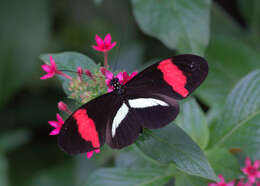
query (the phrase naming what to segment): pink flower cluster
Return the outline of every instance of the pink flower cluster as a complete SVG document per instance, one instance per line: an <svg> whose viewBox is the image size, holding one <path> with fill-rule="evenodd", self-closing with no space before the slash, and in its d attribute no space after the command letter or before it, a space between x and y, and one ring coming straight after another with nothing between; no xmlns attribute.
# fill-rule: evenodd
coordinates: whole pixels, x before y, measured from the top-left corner
<svg viewBox="0 0 260 186"><path fill-rule="evenodd" d="M114 77L113 73L108 70L107 69L108 66L107 61L107 53L116 45L116 41L112 43L112 39L110 34L107 34L104 39L103 41L97 34L96 36L96 40L97 46L91 46L96 50L104 53L104 67L100 68L101 75L103 78L105 77L106 86L108 87L108 92L109 92L113 91L113 87L110 85L110 81L114 78L118 78L120 83L123 85L137 74L137 72L134 72L130 75L127 74L127 72L120 72L115 76ZM52 78L55 74L60 75L70 80L73 85L74 79L70 76L57 69L57 66L52 56L50 56L50 64L45 64L41 66L43 70L47 73L39 79L45 80L44 79ZM60 114L56 114L57 121L49 121L48 123L54 128L50 133L50 135L58 135L64 122ZM80 67L78 67L77 70L78 77L76 83L80 82L84 83L82 75L84 74L90 78L94 83L96 86L96 76L91 73L88 69L84 70ZM72 114L72 113L68 107L64 102L60 101L58 104L58 109L61 111L65 112L70 115ZM91 158L95 151L95 153L99 153L101 149L96 149L90 152L87 152L87 158Z"/></svg>
<svg viewBox="0 0 260 186"><path fill-rule="evenodd" d="M238 181L237 186L253 186L254 183L256 186L260 186L260 180L257 180L257 178L260 178L260 170L259 172L260 161L258 160L257 160L252 164L251 165L251 161L249 157L247 157L245 161L245 167L244 167L241 169L242 171L247 177L247 181L245 181L246 179L244 178L242 178ZM219 174L218 176L220 180L219 182L215 183L208 183L208 186L234 186L235 184L235 180L233 180L230 182L225 182L223 175Z"/></svg>
<svg viewBox="0 0 260 186"><path fill-rule="evenodd" d="M114 78L118 78L120 84L124 85L127 82L134 77L137 73L138 72L134 72L129 76L127 72L120 72L115 76L114 77L113 73L107 70L105 73L107 88L108 86L108 92L112 92L113 91L113 87L111 86L110 81Z"/></svg>

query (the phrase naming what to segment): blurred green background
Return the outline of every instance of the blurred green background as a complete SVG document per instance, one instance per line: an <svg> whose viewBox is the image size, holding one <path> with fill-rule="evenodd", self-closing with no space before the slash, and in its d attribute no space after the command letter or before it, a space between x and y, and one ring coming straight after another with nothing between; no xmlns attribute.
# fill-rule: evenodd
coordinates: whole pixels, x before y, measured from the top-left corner
<svg viewBox="0 0 260 186"><path fill-rule="evenodd" d="M40 67L39 55L43 53L51 53L67 51L78 51L91 57L97 62L102 62L102 55L92 49L91 45L95 44L94 38L97 33L104 38L106 33L111 33L113 40L119 43L116 48L109 55L110 62L118 61L117 68L125 69L131 71L138 69L146 62L168 56L173 56L176 52L166 48L160 41L144 34L138 27L133 14L133 8L129 1L114 0L58 0L54 1L48 0L1 0L0 9L0 21L1 25L0 34L0 107L1 111L0 140L0 186L59 186L84 185L89 174L95 169L104 165L108 166L113 165L113 159L115 152L105 149L101 155L96 155L92 160L87 160L85 155L71 157L62 152L57 145L55 136L48 136L52 129L47 122L55 119L58 101L66 99L61 86L55 78L43 81L39 79L44 73ZM252 7L246 0L231 0L227 1L215 1L212 6L211 13L211 30L210 45L205 54L207 58L217 61L223 61L230 64L232 69L232 59L242 63L258 55L260 45L255 41L259 41L258 29L249 29L248 25L251 19L247 17ZM211 106L209 99L216 99L222 101L221 92L217 95L203 92L203 87L201 95L205 94L205 99L202 98L206 109ZM233 77L230 83L231 88L240 77ZM223 74L227 74L224 69L218 68ZM224 44L230 50L222 49ZM242 76L248 72L237 73ZM242 51L238 57L236 55L238 51ZM250 32L250 38L245 36ZM230 90L226 88L224 94ZM229 58L225 58L228 54Z"/></svg>

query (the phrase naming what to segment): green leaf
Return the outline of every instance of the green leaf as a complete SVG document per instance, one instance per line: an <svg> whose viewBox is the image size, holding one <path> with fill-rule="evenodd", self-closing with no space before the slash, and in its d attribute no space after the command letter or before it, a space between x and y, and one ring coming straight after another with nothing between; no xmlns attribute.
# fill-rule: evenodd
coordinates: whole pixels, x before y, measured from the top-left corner
<svg viewBox="0 0 260 186"><path fill-rule="evenodd" d="M218 148L214 148L207 151L206 153L210 163L217 174L222 174L225 176L225 180L228 181L230 180L239 178L239 177L241 173L239 162L237 160L232 154L225 149Z"/></svg>
<svg viewBox="0 0 260 186"><path fill-rule="evenodd" d="M209 105L214 106L219 105L219 106L223 105L225 101L228 94L241 77L245 75L256 68L260 68L260 55L253 49L244 43L231 37L213 35L209 47L206 52L206 58L209 64L209 72L208 76L205 81L200 88L196 91L200 98Z"/></svg>
<svg viewBox="0 0 260 186"><path fill-rule="evenodd" d="M210 165L207 159L197 144L180 128L176 125L172 124L163 128L152 131L145 130L142 136L138 139L136 143L140 150L148 156L157 161L164 164L175 163L176 167L180 170L186 172L187 174L194 175L213 180L217 179L215 174Z"/></svg>
<svg viewBox="0 0 260 186"><path fill-rule="evenodd" d="M191 53L198 54L202 55L204 51L207 46L209 37L209 19L211 0L196 0L192 1L188 0L166 0L162 1L154 0L132 0L134 15L138 24L142 31L151 36L155 37L165 44L168 48L172 49L176 49L183 53Z"/></svg>
<svg viewBox="0 0 260 186"><path fill-rule="evenodd" d="M252 29L259 32L260 30L260 23L259 19L260 15L260 2L257 0L243 1L245 0L238 0L238 4L242 14L243 14L244 18L246 19L249 26Z"/></svg>
<svg viewBox="0 0 260 186"><path fill-rule="evenodd" d="M117 157L115 163L116 167L131 169L150 168L156 169L164 167L165 169L166 167L167 169L168 165L157 163L159 162L155 161L141 151L140 150L138 147L132 145L132 146L129 147L132 149L125 152L121 152Z"/></svg>
<svg viewBox="0 0 260 186"><path fill-rule="evenodd" d="M63 52L65 53L49 54L45 54L40 56L40 59L49 64L49 56L51 55L54 59L58 69L71 76L72 77L76 77L77 75L77 67L81 67L84 69L88 69L92 72L98 71L97 70L98 66L96 65L92 59L87 56L84 55L76 52ZM70 80L62 76L58 76L61 81L63 84L64 91L69 95L70 93L68 89L69 84ZM83 76L84 80L87 81L86 76Z"/></svg>
<svg viewBox="0 0 260 186"><path fill-rule="evenodd" d="M139 69L137 68L140 67L140 62L144 61L143 60L144 54L144 46L139 43L135 42L137 43L132 43L128 45L122 47L117 57L116 56L112 62L111 68L116 71L120 71L124 70L129 73L131 73Z"/></svg>
<svg viewBox="0 0 260 186"><path fill-rule="evenodd" d="M208 185L206 184L210 181L200 178L201 177L191 176L184 173L180 173L176 175L175 180L175 186L201 186Z"/></svg>
<svg viewBox="0 0 260 186"><path fill-rule="evenodd" d="M259 152L260 139L259 136L259 120L252 120L255 118L260 116L260 69L252 72L242 79L235 87L229 95L226 102L220 122L219 122L214 125L212 125L211 132L212 137L210 141L210 146L220 146L230 148L243 148L242 150Z"/></svg>
<svg viewBox="0 0 260 186"><path fill-rule="evenodd" d="M226 181L231 181L231 180L239 178L239 177L241 173L239 164L236 158L230 153L227 150L219 148L215 148L208 151L206 153L210 163L217 174L223 174L225 178ZM212 182L201 178L200 177L192 176L182 173L178 173L176 176L176 183L175 181L176 186L198 186L207 185L207 183Z"/></svg>
<svg viewBox="0 0 260 186"><path fill-rule="evenodd" d="M57 166L54 167L54 168L38 171L35 176L31 179L30 179L26 185L31 186L68 186L75 185L74 170L74 166L73 162L67 162L61 165Z"/></svg>
<svg viewBox="0 0 260 186"><path fill-rule="evenodd" d="M22 3L18 0L2 0L0 8L0 20L1 24L0 35L0 39L1 43L0 48L0 82L1 86L0 91L0 107L8 101L16 91L17 91L24 85L28 86L28 82L32 81L32 76L38 66L35 62L42 51L45 47L48 40L49 30L49 24L48 1L44 0L35 1L33 0L27 0Z"/></svg>
<svg viewBox="0 0 260 186"><path fill-rule="evenodd" d="M1 152L0 157L0 185L2 186L6 186L10 185L8 183L8 163L6 158Z"/></svg>
<svg viewBox="0 0 260 186"><path fill-rule="evenodd" d="M259 149L260 141L260 114L258 114L258 115L248 121L243 125L237 129L236 130L224 143L223 146L226 147L230 148L230 147L234 148L238 148L242 150L245 154L254 160L260 159L260 147Z"/></svg>
<svg viewBox="0 0 260 186"><path fill-rule="evenodd" d="M181 111L176 120L175 123L185 131L203 150L207 145L209 138L209 131L205 116L203 112L197 103L195 99L194 100L193 98L188 101L184 102L181 106Z"/></svg>
<svg viewBox="0 0 260 186"><path fill-rule="evenodd" d="M25 129L19 129L21 130L12 131L3 133L0 138L0 150L5 151L9 151L14 149L24 144L30 140L31 136L31 132Z"/></svg>
<svg viewBox="0 0 260 186"><path fill-rule="evenodd" d="M211 33L216 34L227 36L238 39L239 41L243 40L245 36L245 32L239 24L229 15L227 11L226 11L216 3L212 3L211 14L211 22L210 27Z"/></svg>
<svg viewBox="0 0 260 186"><path fill-rule="evenodd" d="M123 186L121 185L128 186L162 186L166 184L172 176L171 172L170 172L166 169L145 169L131 170L120 168L104 168L98 170L91 175L90 176L86 185L97 186Z"/></svg>

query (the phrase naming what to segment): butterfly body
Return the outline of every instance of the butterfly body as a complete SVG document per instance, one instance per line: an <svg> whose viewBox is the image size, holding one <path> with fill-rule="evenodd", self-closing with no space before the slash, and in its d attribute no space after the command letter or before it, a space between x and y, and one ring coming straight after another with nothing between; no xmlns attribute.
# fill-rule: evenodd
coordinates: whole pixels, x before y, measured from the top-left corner
<svg viewBox="0 0 260 186"><path fill-rule="evenodd" d="M135 142L143 128L157 129L167 125L174 120L179 112L179 105L177 100L185 98L189 95L203 82L207 75L208 71L208 66L206 60L196 55L185 54L177 56L160 61L148 67L138 74L125 84L121 83L118 78L112 78L109 83L113 88L113 91L98 97L85 104L74 112L65 122L61 130L58 140L59 146L66 152L70 154L75 154L92 151L101 147L106 142L110 147L119 149L127 146Z"/></svg>

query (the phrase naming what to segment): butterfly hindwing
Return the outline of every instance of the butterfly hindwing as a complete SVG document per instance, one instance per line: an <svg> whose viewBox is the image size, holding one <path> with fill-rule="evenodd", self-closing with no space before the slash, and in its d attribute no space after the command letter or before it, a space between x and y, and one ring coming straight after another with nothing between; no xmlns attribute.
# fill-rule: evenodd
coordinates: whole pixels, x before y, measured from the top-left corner
<svg viewBox="0 0 260 186"><path fill-rule="evenodd" d="M132 96L131 97L128 101L130 106L133 111L135 116L138 120L142 127L152 129L157 129L163 127L168 124L176 118L179 112L179 107L178 102L174 99L170 99L166 97L155 95L144 95L140 97L141 96Z"/></svg>
<svg viewBox="0 0 260 186"><path fill-rule="evenodd" d="M117 98L114 94L108 93L90 101L82 106L73 113L65 122L61 129L60 134L58 138L58 143L61 148L62 149L69 154L76 154L84 152L89 152L95 149L99 148L105 143L106 133L106 128L108 124L109 120L109 116L111 115L111 108L109 108Z"/></svg>
<svg viewBox="0 0 260 186"><path fill-rule="evenodd" d="M113 148L122 148L131 144L136 140L143 127L144 128L155 129L160 128L168 124L175 119L179 111L178 102L174 99L170 99L166 97L160 96L150 95L137 96L139 95L131 96L127 95L124 101L117 111L113 114L113 121L109 125L107 129L107 138L106 142Z"/></svg>
<svg viewBox="0 0 260 186"><path fill-rule="evenodd" d="M134 143L142 129L142 128L133 110L134 109L131 109L127 103L123 102L121 106L118 109L113 115L113 119L109 124L107 128L107 137L106 142L111 148L115 148L120 149Z"/></svg>
<svg viewBox="0 0 260 186"><path fill-rule="evenodd" d="M163 94L176 99L181 99L185 98L189 95L203 82L207 75L208 71L208 66L206 61L202 58L198 56L189 54L180 55L160 61L148 67L144 70L138 74L132 79L126 83L126 92L130 94L139 93L145 94L150 93L159 94Z"/></svg>

